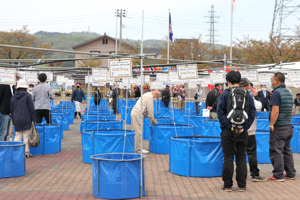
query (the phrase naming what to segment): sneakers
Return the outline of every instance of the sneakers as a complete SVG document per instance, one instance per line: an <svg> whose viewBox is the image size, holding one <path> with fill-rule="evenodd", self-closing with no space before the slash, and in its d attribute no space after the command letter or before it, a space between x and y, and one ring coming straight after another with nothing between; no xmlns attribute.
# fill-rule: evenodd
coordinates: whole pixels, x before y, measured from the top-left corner
<svg viewBox="0 0 300 200"><path fill-rule="evenodd" d="M267 178L263 178L260 176L253 176L252 179L253 182L263 182L267 181Z"/></svg>
<svg viewBox="0 0 300 200"><path fill-rule="evenodd" d="M230 187L226 187L223 185L222 184L221 189L227 192L232 192L232 187L228 188Z"/></svg>
<svg viewBox="0 0 300 200"><path fill-rule="evenodd" d="M286 175L283 176L287 179L294 180L295 180L295 177L289 177Z"/></svg>
<svg viewBox="0 0 300 200"><path fill-rule="evenodd" d="M33 157L33 155L29 153L26 153L25 156L27 158Z"/></svg>
<svg viewBox="0 0 300 200"><path fill-rule="evenodd" d="M268 180L273 181L280 182L284 182L286 180L284 179L278 179L272 176L273 177L269 177Z"/></svg>
<svg viewBox="0 0 300 200"><path fill-rule="evenodd" d="M243 192L247 189L245 188L240 188L239 186L238 190L239 192Z"/></svg>
<svg viewBox="0 0 300 200"><path fill-rule="evenodd" d="M144 154L148 154L149 152L149 151L142 149L142 152ZM138 151L136 152L140 154L141 152L139 149Z"/></svg>

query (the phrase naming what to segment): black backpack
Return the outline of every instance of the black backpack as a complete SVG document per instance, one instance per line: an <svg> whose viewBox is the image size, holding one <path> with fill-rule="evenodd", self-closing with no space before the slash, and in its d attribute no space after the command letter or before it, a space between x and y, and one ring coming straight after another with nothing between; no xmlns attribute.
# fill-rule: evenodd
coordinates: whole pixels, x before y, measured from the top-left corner
<svg viewBox="0 0 300 200"><path fill-rule="evenodd" d="M228 98L227 111L227 118L229 121L233 126L231 127L235 127L242 128L241 124L242 125L246 123L248 119L249 107L248 91L242 88L229 88L230 92L230 94Z"/></svg>

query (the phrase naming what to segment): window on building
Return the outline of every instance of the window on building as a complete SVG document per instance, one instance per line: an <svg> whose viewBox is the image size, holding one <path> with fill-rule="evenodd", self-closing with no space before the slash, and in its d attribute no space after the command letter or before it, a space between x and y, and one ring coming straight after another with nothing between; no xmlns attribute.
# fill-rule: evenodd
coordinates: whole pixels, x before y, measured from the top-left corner
<svg viewBox="0 0 300 200"><path fill-rule="evenodd" d="M108 39L103 39L103 44L108 44Z"/></svg>
<svg viewBox="0 0 300 200"><path fill-rule="evenodd" d="M100 54L100 51L90 51L90 53L99 54ZM92 57L96 56L98 55L92 55Z"/></svg>

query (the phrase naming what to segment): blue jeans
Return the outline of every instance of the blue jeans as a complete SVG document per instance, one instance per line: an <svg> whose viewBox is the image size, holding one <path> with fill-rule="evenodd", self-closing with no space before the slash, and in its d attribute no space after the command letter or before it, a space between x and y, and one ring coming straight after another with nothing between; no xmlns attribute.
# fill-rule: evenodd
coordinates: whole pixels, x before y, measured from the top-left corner
<svg viewBox="0 0 300 200"><path fill-rule="evenodd" d="M6 141L7 137L9 134L10 124L11 120L11 116L9 115L5 115L0 112L0 141Z"/></svg>
<svg viewBox="0 0 300 200"><path fill-rule="evenodd" d="M195 104L195 108L197 116L198 115L200 114L200 107L199 103L201 102L194 102Z"/></svg>

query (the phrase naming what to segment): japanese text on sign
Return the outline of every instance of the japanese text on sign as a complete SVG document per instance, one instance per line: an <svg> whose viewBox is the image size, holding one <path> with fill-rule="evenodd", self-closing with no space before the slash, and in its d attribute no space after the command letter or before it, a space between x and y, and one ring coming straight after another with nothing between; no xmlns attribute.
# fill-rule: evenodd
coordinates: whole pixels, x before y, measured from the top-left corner
<svg viewBox="0 0 300 200"><path fill-rule="evenodd" d="M16 80L15 77L16 77L15 73L16 73L15 69L4 68L0 68L0 83L3 84L15 84Z"/></svg>
<svg viewBox="0 0 300 200"><path fill-rule="evenodd" d="M223 83L224 81L224 74L222 73L210 73L210 80L211 84L219 83Z"/></svg>
<svg viewBox="0 0 300 200"><path fill-rule="evenodd" d="M93 67L92 72L93 82L106 82L106 77L107 73L106 71L108 70L98 69L94 69Z"/></svg>
<svg viewBox="0 0 300 200"><path fill-rule="evenodd" d="M258 81L257 74L257 70L242 70L240 71L241 75L242 78L246 78L251 82L256 82Z"/></svg>
<svg viewBox="0 0 300 200"><path fill-rule="evenodd" d="M198 76L197 65L179 65L177 66L178 78L180 80L185 80L194 79L198 79Z"/></svg>

